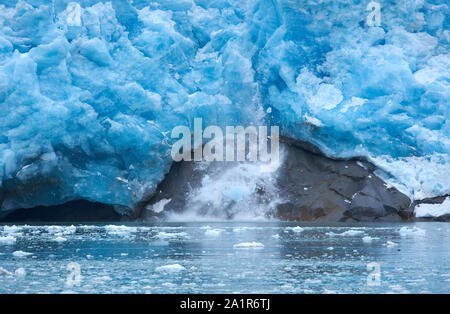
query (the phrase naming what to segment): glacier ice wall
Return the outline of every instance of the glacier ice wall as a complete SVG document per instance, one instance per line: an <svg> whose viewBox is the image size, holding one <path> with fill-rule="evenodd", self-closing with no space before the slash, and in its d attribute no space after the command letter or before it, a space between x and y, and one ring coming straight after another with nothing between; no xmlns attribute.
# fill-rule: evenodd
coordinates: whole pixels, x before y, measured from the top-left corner
<svg viewBox="0 0 450 314"><path fill-rule="evenodd" d="M246 125L263 121L279 126L284 135L313 142L329 155L344 157L360 155L368 157L382 168L385 177L416 199L450 192L450 115L449 100L450 55L449 6L446 0L415 0L379 1L381 22L380 27L367 25L368 1L356 0L152 0L73 1L65 0L1 0L0 5L0 207L4 211L22 207L57 204L74 199L84 199L116 205L117 210L128 210L153 191L170 167L170 132L175 125L192 125L194 117L202 117L205 125Z"/></svg>

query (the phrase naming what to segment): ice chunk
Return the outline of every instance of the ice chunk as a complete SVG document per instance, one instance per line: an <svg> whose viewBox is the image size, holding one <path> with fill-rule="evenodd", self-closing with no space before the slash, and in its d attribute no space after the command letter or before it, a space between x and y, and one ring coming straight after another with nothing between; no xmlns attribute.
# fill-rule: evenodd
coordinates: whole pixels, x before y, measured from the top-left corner
<svg viewBox="0 0 450 314"><path fill-rule="evenodd" d="M26 270L24 268L20 267L21 268L16 269L14 273L16 277L20 277L21 278L25 277L27 274Z"/></svg>
<svg viewBox="0 0 450 314"><path fill-rule="evenodd" d="M156 270L157 272L172 273L177 273L182 271L186 268L179 264L169 264L171 265L166 265L157 267Z"/></svg>
<svg viewBox="0 0 450 314"><path fill-rule="evenodd" d="M156 236L156 238L163 239L167 239L180 238L187 237L187 233L183 232L173 233L162 232L159 232Z"/></svg>
<svg viewBox="0 0 450 314"><path fill-rule="evenodd" d="M241 243L240 243L233 245L233 248L238 249L262 249L264 248L264 244L257 242L243 242Z"/></svg>
<svg viewBox="0 0 450 314"><path fill-rule="evenodd" d="M32 253L23 251L19 250L20 251L15 251L11 254L15 257L19 258L23 258L34 254Z"/></svg>
<svg viewBox="0 0 450 314"><path fill-rule="evenodd" d="M105 227L105 231L109 234L118 236L125 237L131 236L131 233L137 232L137 228L136 227L132 227L121 225L108 225L106 226Z"/></svg>
<svg viewBox="0 0 450 314"><path fill-rule="evenodd" d="M391 241L387 241L384 245L388 247L393 247L399 245L396 243Z"/></svg>
<svg viewBox="0 0 450 314"><path fill-rule="evenodd" d="M364 234L364 231L360 230L356 230L352 229L341 233L328 232L325 234L331 237L340 236L348 236L350 237L362 235Z"/></svg>
<svg viewBox="0 0 450 314"><path fill-rule="evenodd" d="M304 231L304 229L298 226L294 227L292 227L291 230L296 233L299 233Z"/></svg>
<svg viewBox="0 0 450 314"><path fill-rule="evenodd" d="M13 275L12 273L1 267L0 268L0 277L4 276L8 276L8 277Z"/></svg>
<svg viewBox="0 0 450 314"><path fill-rule="evenodd" d="M0 237L0 245L14 245L16 242L17 241L16 238L10 235L4 237Z"/></svg>
<svg viewBox="0 0 450 314"><path fill-rule="evenodd" d="M400 236L404 237L411 236L424 236L426 232L424 231L426 230L416 227L403 227L398 231L400 235Z"/></svg>
<svg viewBox="0 0 450 314"><path fill-rule="evenodd" d="M376 237L364 236L362 239L363 242L366 243L372 243L373 241L374 240L379 238Z"/></svg>
<svg viewBox="0 0 450 314"><path fill-rule="evenodd" d="M66 242L67 240L66 238L59 236L54 239L52 240L59 243Z"/></svg>
<svg viewBox="0 0 450 314"><path fill-rule="evenodd" d="M225 231L222 229L209 229L205 231L205 236L213 237L217 237L221 235L222 231L223 232Z"/></svg>
<svg viewBox="0 0 450 314"><path fill-rule="evenodd" d="M23 227L14 225L10 226L6 225L3 228L3 232L6 234L11 234L11 235L19 233L22 231Z"/></svg>
<svg viewBox="0 0 450 314"><path fill-rule="evenodd" d="M167 199L163 198L158 202L154 204L150 207L147 207L147 209L151 210L156 213L159 213L163 211L166 204L168 204L171 200L172 199Z"/></svg>

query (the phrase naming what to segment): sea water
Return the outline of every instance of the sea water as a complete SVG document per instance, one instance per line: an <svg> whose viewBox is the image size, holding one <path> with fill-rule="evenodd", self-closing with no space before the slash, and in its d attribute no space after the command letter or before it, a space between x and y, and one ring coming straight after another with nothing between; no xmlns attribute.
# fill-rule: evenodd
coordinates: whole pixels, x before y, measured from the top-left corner
<svg viewBox="0 0 450 314"><path fill-rule="evenodd" d="M48 225L0 225L0 293L450 293L450 224L437 222L401 224L389 223L353 224L344 223L320 224L276 222L207 222L195 223L152 223Z"/></svg>

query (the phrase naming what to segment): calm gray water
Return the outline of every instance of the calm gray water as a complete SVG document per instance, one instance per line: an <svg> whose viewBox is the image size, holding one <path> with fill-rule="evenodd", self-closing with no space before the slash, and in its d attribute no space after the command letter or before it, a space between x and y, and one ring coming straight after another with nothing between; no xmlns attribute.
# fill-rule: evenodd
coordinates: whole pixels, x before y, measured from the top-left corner
<svg viewBox="0 0 450 314"><path fill-rule="evenodd" d="M386 224L333 224L327 225L269 222L251 223L221 222L206 223L185 223L98 225L18 226L6 225L0 226L0 293L450 293L450 223Z"/></svg>

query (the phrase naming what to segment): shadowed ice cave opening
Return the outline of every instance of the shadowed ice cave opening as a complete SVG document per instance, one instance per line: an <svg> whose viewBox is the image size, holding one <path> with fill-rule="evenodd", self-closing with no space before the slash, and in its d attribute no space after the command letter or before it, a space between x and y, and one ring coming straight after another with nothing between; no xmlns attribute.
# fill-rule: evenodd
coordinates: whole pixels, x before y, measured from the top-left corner
<svg viewBox="0 0 450 314"><path fill-rule="evenodd" d="M108 222L119 221L124 217L117 213L112 205L105 204L87 201L88 200L75 200L60 205L50 206L39 206L32 208L27 208L17 209L0 220L0 222L40 222L44 223L51 222L71 222L75 223L84 222Z"/></svg>

